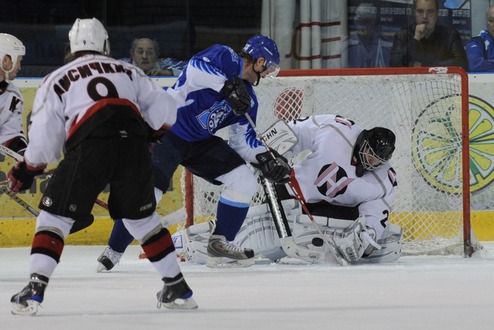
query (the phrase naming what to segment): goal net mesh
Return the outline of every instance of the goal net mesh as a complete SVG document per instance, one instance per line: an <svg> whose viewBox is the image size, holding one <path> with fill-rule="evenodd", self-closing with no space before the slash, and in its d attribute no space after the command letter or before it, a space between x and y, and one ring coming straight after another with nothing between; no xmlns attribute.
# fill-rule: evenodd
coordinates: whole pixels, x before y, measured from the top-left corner
<svg viewBox="0 0 494 330"><path fill-rule="evenodd" d="M338 114L353 120L365 128L381 126L391 129L396 135L396 149L390 162L397 173L398 188L389 222L401 225L404 231L403 254L463 254L465 221L469 229L469 219L465 219L465 200L463 182L463 165L462 156L468 148L468 142L462 142L462 125L468 125L468 118L462 114L462 98L468 97L464 81L467 75L459 73L418 71L409 70L371 69L368 74L349 69L345 70L319 70L315 73L305 70L297 70L311 75L294 76L296 69L290 75L264 80L255 88L259 101L259 109L256 123L258 132L263 132L278 119L291 120L315 114ZM182 180L189 204L188 210L193 215L188 224L214 219L217 201L221 192L221 187L211 185L200 178L193 177L193 193L188 180ZM252 201L252 205L259 205L265 197L260 184L258 190ZM226 131L219 134L227 139Z"/></svg>

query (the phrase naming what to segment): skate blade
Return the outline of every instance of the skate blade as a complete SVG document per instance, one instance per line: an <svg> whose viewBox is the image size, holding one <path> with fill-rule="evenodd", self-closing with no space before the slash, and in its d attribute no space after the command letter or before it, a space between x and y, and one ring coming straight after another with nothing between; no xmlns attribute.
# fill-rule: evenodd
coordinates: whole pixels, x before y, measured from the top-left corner
<svg viewBox="0 0 494 330"><path fill-rule="evenodd" d="M11 313L14 315L34 315L36 314L38 310L38 306L40 306L40 303L36 301L32 300L26 300L27 306L25 306L21 304L16 303L12 303Z"/></svg>
<svg viewBox="0 0 494 330"><path fill-rule="evenodd" d="M107 269L102 263L98 262L98 266L97 267L96 272L99 273L111 272L111 269Z"/></svg>
<svg viewBox="0 0 494 330"><path fill-rule="evenodd" d="M177 310L178 309L182 310L197 309L198 307L197 303L195 301L191 296L190 298L184 299L176 299L175 301L167 303L162 302L158 302L158 308L163 307L164 307L168 309L173 309Z"/></svg>
<svg viewBox="0 0 494 330"><path fill-rule="evenodd" d="M227 258L219 257L209 257L206 263L206 266L212 268L244 268L249 267L255 264L255 262L254 258L235 260Z"/></svg>

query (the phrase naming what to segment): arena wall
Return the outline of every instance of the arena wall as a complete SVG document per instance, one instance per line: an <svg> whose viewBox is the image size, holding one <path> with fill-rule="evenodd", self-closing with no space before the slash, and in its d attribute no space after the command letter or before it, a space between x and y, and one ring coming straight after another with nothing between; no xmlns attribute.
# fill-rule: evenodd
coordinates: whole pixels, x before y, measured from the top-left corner
<svg viewBox="0 0 494 330"><path fill-rule="evenodd" d="M482 179L483 186L471 195L472 223L475 234L480 241L494 240L494 182L494 134L484 137L485 145L483 152L489 161L485 162L485 167L481 169L476 169L474 174L471 169L471 175L476 175ZM7 196L0 196L0 247L30 246L33 237L35 221L33 216ZM485 127L494 130L494 95L491 90L494 82L494 74L469 74L470 110L473 106L484 114ZM106 210L95 204L93 211L96 220L93 225L82 231L68 237L66 244L79 245L106 245L113 223ZM170 190L158 206L158 212L163 215L173 212L182 207L182 194L180 181L182 173L182 167L175 175ZM41 80L32 78L17 78L14 83L21 88L25 102L24 123L25 125L32 108L33 99ZM48 179L40 177L36 181L36 185L29 191L18 194L22 199L32 206L36 208ZM5 180L8 170L13 166L13 160L0 154L0 180ZM176 78L153 78L160 86L171 86ZM100 196L101 200L106 201L109 193L105 191ZM177 225L170 228L172 233L177 229Z"/></svg>

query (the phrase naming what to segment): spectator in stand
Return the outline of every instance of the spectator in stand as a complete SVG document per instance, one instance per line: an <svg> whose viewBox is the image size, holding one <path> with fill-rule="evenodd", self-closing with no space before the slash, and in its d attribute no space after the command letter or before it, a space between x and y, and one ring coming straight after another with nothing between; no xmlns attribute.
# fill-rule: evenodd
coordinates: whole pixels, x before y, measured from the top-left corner
<svg viewBox="0 0 494 330"><path fill-rule="evenodd" d="M471 72L494 72L494 5L492 5L487 8L486 17L486 29L480 31L479 35L472 38L466 46L466 51L469 64L469 68Z"/></svg>
<svg viewBox="0 0 494 330"><path fill-rule="evenodd" d="M187 63L187 61L182 61L171 58L159 58L160 54L158 42L147 38L142 38L138 39L134 39L131 46L130 53L131 58L123 58L119 60L135 65L144 71L149 76L179 76L183 69Z"/></svg>
<svg viewBox="0 0 494 330"><path fill-rule="evenodd" d="M395 33L391 54L390 67L411 67L434 66L458 66L468 71L468 60L459 34L457 30L453 28L437 25L438 15L438 0L414 0L413 7L416 23Z"/></svg>
<svg viewBox="0 0 494 330"><path fill-rule="evenodd" d="M390 51L392 44L391 38L385 39L382 35L380 27L377 21L377 8L372 2L363 2L356 8L355 15L355 30L350 35L348 49L348 67L353 68L380 67L387 67L389 64Z"/></svg>

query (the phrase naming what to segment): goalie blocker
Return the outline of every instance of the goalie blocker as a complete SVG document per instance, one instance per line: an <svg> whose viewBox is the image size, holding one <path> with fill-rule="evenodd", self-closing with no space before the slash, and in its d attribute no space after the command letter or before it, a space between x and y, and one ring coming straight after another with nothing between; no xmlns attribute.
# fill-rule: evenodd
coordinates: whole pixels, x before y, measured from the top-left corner
<svg viewBox="0 0 494 330"><path fill-rule="evenodd" d="M365 228L365 219L362 215L355 220L337 219L314 215L315 220L324 234L333 239L347 261L352 264L367 263L388 263L397 261L401 254L403 232L401 227L395 224L388 224L381 238L375 242L372 238L372 233ZM235 240L236 244L243 248L250 248L254 250L257 256L262 256L275 261L287 256L281 245L276 228L267 203L251 208ZM297 245L324 254L324 258L320 259L319 262L330 263L338 263L322 242L320 234L315 229L308 216L303 213L298 203L294 200L285 200L282 202L293 237ZM199 264L205 264L207 260L207 245L209 236L214 229L214 222L210 221L193 225L175 234L180 237L183 244L183 253L188 261ZM313 262L313 259L305 261Z"/></svg>

